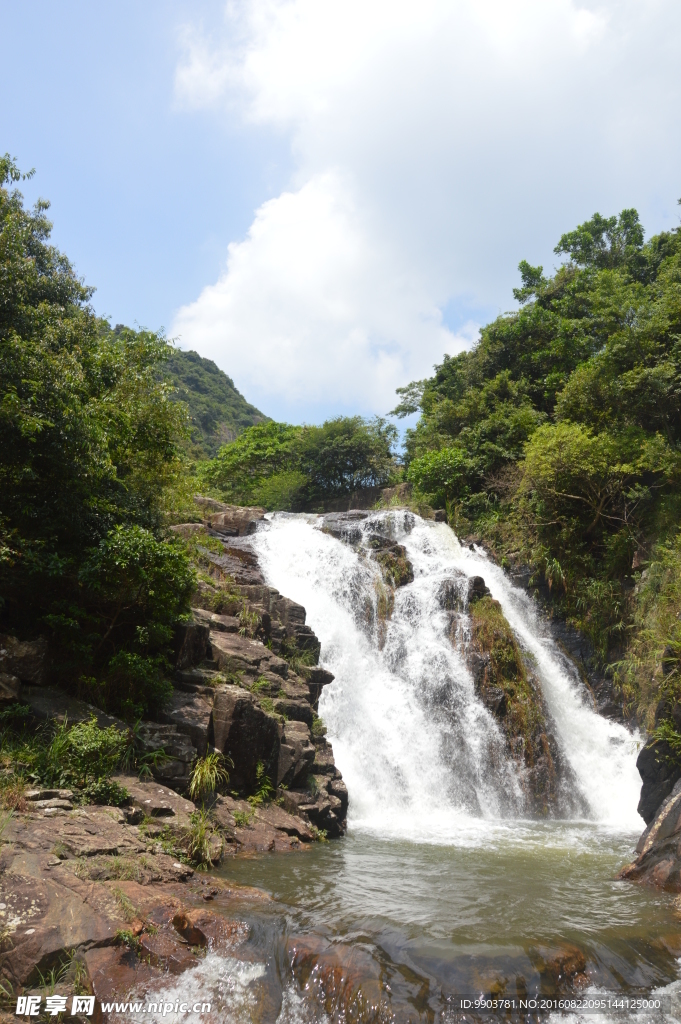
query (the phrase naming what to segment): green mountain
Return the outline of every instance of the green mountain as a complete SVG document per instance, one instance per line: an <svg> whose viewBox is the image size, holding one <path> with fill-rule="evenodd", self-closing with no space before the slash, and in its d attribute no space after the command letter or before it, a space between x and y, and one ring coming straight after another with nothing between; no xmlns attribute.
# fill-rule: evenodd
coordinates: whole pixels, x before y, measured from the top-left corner
<svg viewBox="0 0 681 1024"><path fill-rule="evenodd" d="M268 417L246 401L234 385L233 381L211 360L201 357L197 352L174 349L165 365L167 376L178 389L177 397L188 405L192 424L192 441L196 454L205 457L214 457L221 445L233 440L247 427L268 421Z"/></svg>

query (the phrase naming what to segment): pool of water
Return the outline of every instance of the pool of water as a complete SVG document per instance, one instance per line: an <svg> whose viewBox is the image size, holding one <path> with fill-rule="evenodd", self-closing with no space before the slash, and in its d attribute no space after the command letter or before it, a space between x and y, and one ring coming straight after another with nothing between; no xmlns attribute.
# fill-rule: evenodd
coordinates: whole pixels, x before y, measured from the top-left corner
<svg viewBox="0 0 681 1024"><path fill-rule="evenodd" d="M638 836L583 822L515 822L503 824L479 821L476 838L470 832L456 845L388 840L367 830L353 830L341 841L316 845L307 853L284 857L266 855L229 861L221 871L235 882L262 887L289 909L288 929L321 931L332 940L360 944L382 963L390 963L397 973L421 984L437 1017L452 995L482 992L548 991L552 982L545 966L555 951L574 945L584 953L590 986L610 991L647 993L675 981L680 971L676 957L681 954L681 922L673 896L616 880L617 870L630 859Z"/></svg>

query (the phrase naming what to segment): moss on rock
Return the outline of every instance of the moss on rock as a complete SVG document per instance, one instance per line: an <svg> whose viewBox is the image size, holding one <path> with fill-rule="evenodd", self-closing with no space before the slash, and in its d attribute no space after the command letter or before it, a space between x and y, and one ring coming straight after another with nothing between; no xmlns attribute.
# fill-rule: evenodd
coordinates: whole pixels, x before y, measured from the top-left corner
<svg viewBox="0 0 681 1024"><path fill-rule="evenodd" d="M476 690L505 733L511 755L522 768L527 799L535 813L548 814L557 799L557 785L556 744L548 730L546 714L538 685L528 672L519 646L498 601L486 595L470 605L471 633L468 651L469 663L473 672Z"/></svg>

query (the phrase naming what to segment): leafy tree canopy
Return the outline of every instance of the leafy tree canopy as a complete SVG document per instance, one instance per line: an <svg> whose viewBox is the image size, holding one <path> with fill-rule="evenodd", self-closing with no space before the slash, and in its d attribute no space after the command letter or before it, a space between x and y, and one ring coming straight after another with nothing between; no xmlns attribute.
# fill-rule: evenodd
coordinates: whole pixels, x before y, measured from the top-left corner
<svg viewBox="0 0 681 1024"><path fill-rule="evenodd" d="M296 509L322 507L325 500L351 493L359 488L386 484L393 478L396 469L392 450L397 437L396 429L379 418L368 422L360 417L338 417L318 426L296 426L272 422L251 427L232 443L223 446L216 458L202 467L201 472L206 483L228 501L260 504L267 508Z"/></svg>
<svg viewBox="0 0 681 1024"><path fill-rule="evenodd" d="M446 355L432 377L399 389L398 417L420 411L418 425L406 433L407 478L435 505L446 504L457 529L484 536L502 558L508 553L533 565L550 582L560 580L552 595L592 636L603 657L609 646L620 644L627 628L632 557L650 555L657 541L680 528L679 488L681 467L681 232L677 229L646 240L636 210L606 218L598 214L561 237L555 251L568 259L551 277L525 260L520 263L521 286L513 291L521 307L482 328L476 347L453 358Z"/></svg>
<svg viewBox="0 0 681 1024"><path fill-rule="evenodd" d="M163 337L146 331L114 330L95 315L89 303L92 292L77 276L68 259L49 243L48 203L41 200L29 211L15 185L21 174L8 155L0 160L0 621L2 629L25 635L52 630L55 653L54 672L67 684L119 709L126 700L135 711L146 710L159 698L173 620L186 610L190 590L187 563L163 537L164 499L181 468L181 449L187 430L186 407L173 400L173 387L159 378L159 369L172 351ZM119 685L110 685L115 670Z"/></svg>

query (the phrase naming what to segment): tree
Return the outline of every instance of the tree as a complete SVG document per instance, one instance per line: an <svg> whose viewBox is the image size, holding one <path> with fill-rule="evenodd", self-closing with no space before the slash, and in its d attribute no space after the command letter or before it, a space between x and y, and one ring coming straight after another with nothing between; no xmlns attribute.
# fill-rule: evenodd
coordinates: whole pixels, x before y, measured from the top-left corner
<svg viewBox="0 0 681 1024"><path fill-rule="evenodd" d="M201 469L203 480L227 501L261 504L268 508L299 509L317 507L327 499L350 493L359 488L386 484L396 471L392 448L397 436L396 428L379 418L368 422L359 417L338 417L319 426L295 426L273 422L250 427L237 439L221 448L217 457Z"/></svg>
<svg viewBox="0 0 681 1024"><path fill-rule="evenodd" d="M162 336L145 331L113 331L89 306L92 290L80 281L67 258L49 243L51 225L46 216L49 204L41 200L28 212L14 184L21 178L15 163L7 156L0 161L0 613L2 629L27 635L52 630L55 675L74 686L86 676L103 701L117 701L132 675L119 672L121 684L113 690L104 685L112 658L141 651L138 630L148 630L146 654L162 660L169 652L169 631L153 632L158 617L140 597L126 612L129 629L104 658L106 622L98 602L115 600L116 574L102 565L98 588L85 584L83 575L96 549L102 551L141 530L149 542L129 548L130 572L135 558L142 573L151 543L159 546L157 556L167 549L162 538L165 495L181 469L181 447L187 431L186 407L172 401L173 389L158 374L171 349ZM176 601L166 600L169 615L180 615L186 606L186 572L175 567ZM136 703L148 709L155 698L141 687Z"/></svg>

